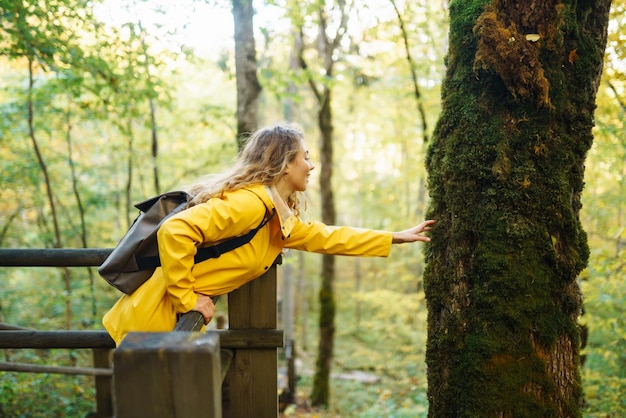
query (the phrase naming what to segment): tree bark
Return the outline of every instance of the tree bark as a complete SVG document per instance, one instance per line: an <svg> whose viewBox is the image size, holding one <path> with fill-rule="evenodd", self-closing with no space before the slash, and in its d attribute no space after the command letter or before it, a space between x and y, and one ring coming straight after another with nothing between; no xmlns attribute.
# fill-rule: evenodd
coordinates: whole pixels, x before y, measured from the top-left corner
<svg viewBox="0 0 626 418"><path fill-rule="evenodd" d="M132 208L132 196L133 174L133 170L134 138L134 134L132 118L129 113L126 117L126 133L128 137L127 149L128 151L126 163L127 175L125 191L125 208L126 224L127 230L131 226L134 219L133 216L134 212Z"/></svg>
<svg viewBox="0 0 626 418"><path fill-rule="evenodd" d="M87 226L85 218L86 211L82 201L79 189L79 176L76 171L76 165L73 154L72 131L73 126L72 121L72 105L69 101L66 113L66 139L68 160L71 176L72 189L78 211L80 222L80 235L79 233L80 242L83 248L89 248L87 234ZM96 295L93 268L87 268L87 272L89 283L91 307L91 322L96 323L98 313L97 310Z"/></svg>
<svg viewBox="0 0 626 418"><path fill-rule="evenodd" d="M403 15L397 5L395 0L390 0L398 19L399 27L405 50L406 58L409 68L411 76L413 92L416 101L416 105L422 130L422 138L423 144L427 144L429 140L428 135L428 130L426 114L424 107L423 100L418 81L418 76L416 68L416 63L411 53L411 48L409 40L409 35Z"/></svg>
<svg viewBox="0 0 626 418"><path fill-rule="evenodd" d="M50 215L53 226L54 234L53 244L55 248L62 248L63 244L55 202L55 198L52 188L52 182L49 174L47 165L42 154L35 134L34 113L34 101L33 97L35 80L34 77L34 58L28 55L29 82L28 87L27 112L28 130L30 139L39 165L41 169L49 205L50 205ZM68 268L62 268L65 294L65 317L66 329L72 329L72 312L71 297L72 293L71 282L71 274Z"/></svg>
<svg viewBox="0 0 626 418"><path fill-rule="evenodd" d="M313 405L329 405L330 399L330 387L329 383L334 342L336 305L334 295L335 267L335 257L331 255L322 255L322 280L319 294L320 310L319 324L320 336L313 388L311 399ZM320 154L321 161L320 168L320 184L322 207L322 222L333 226L336 222L336 214L334 202L334 194L332 189L333 141L333 132L331 102L331 89L325 89L324 100L318 115L318 120L321 133Z"/></svg>
<svg viewBox="0 0 626 418"><path fill-rule="evenodd" d="M425 289L428 307L428 337L427 348L429 416L524 417L580 417L583 399L579 368L579 331L577 320L582 306L576 278L588 261L587 239L579 218L585 156L592 143L593 111L603 63L610 0L575 2L546 1L476 0L450 3L450 43L442 95L443 107L427 157L431 201L428 217L438 220L426 253Z"/></svg>
<svg viewBox="0 0 626 418"><path fill-rule="evenodd" d="M318 11L319 15L319 27L317 47L324 73L324 81L319 88L310 72L309 74L309 84L318 104L318 126L320 130L320 183L322 214L322 222L333 226L336 222L336 213L332 186L333 164L333 140L332 84L327 81L333 80L334 66L338 59L340 45L346 30L350 7L345 1L340 0L335 5L338 17L338 25L333 37L328 36L328 11L324 9L325 3L320 4ZM336 310L334 294L335 268L335 258L330 255L322 255L322 279L319 293L320 309L319 325L320 337L311 400L313 406L328 406L330 402L330 378L333 354L335 327L334 323ZM307 72L309 68L304 59L303 49L298 52L300 67Z"/></svg>
<svg viewBox="0 0 626 418"><path fill-rule="evenodd" d="M154 191L156 195L160 194L160 185L158 165L158 152L159 148L158 141L158 125L156 119L156 108L155 99L158 95L153 81L153 77L151 73L151 62L152 58L149 54L148 46L145 39L146 35L145 29L140 21L138 25L140 31L139 36L146 74L147 89L149 90L148 96L148 100L150 112L151 148L152 165L153 173Z"/></svg>
<svg viewBox="0 0 626 418"><path fill-rule="evenodd" d="M257 68L253 21L254 10L252 0L232 0L233 9L235 40L235 55L237 98L237 142L239 151L243 148L246 139L252 132L258 128L258 100L261 90L257 75Z"/></svg>

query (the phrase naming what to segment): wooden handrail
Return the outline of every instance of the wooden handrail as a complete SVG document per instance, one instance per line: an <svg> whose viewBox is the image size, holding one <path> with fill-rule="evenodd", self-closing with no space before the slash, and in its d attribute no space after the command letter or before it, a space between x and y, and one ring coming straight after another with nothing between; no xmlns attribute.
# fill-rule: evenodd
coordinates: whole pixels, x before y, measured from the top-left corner
<svg viewBox="0 0 626 418"><path fill-rule="evenodd" d="M283 330L277 329L276 312L276 266L282 260L279 256L270 269L258 278L229 294L228 312L231 329L214 331L219 337L222 377L228 369L228 376L223 404L230 416L264 418L275 418L278 414L278 405L276 380L277 360L276 349L283 346ZM0 329L0 349L12 348L17 349L24 348L47 349L51 348L70 349L80 348L93 349L95 367L86 371L94 374L96 386L97 416L113 416L112 377L108 373L111 367L111 353L116 345L105 330L37 331L1 324ZM0 267L99 267L114 249L108 248L82 248L12 249L0 248ZM203 320L200 314L192 312L184 317L179 326L180 330L192 331L202 328ZM20 368L33 366L13 364L4 366ZM56 366L42 366L50 371ZM54 372L67 372L64 367ZM254 382L265 382L261 386Z"/></svg>
<svg viewBox="0 0 626 418"><path fill-rule="evenodd" d="M0 251L0 267L93 267L100 266L113 250L112 248L61 248L39 249L12 249L2 248Z"/></svg>
<svg viewBox="0 0 626 418"><path fill-rule="evenodd" d="M8 348L23 349L27 348L42 349L54 348L59 349L75 349L102 348L106 349L115 348L115 343L106 330L87 330L53 331L19 330L4 330L0 332L0 348Z"/></svg>
<svg viewBox="0 0 626 418"><path fill-rule="evenodd" d="M180 316L178 321L173 331L186 331L191 332L200 330L204 324L204 318L200 312L196 311L190 311Z"/></svg>
<svg viewBox="0 0 626 418"><path fill-rule="evenodd" d="M71 367L59 366L47 366L10 362L0 362L0 371L5 371L29 373L51 373L69 375L79 375L102 376L112 376L112 370L108 368Z"/></svg>
<svg viewBox="0 0 626 418"><path fill-rule="evenodd" d="M112 252L114 248L52 248L40 249L18 248L0 248L0 267L99 267ZM272 265L281 264L283 258L279 255Z"/></svg>
<svg viewBox="0 0 626 418"><path fill-rule="evenodd" d="M92 348L115 348L115 343L105 330L42 331L20 330L2 330L0 334L0 349L23 349L27 348L44 349L48 348L67 349ZM217 330L222 348L235 349L258 349L277 348L283 346L283 331L279 329L230 329L228 330Z"/></svg>

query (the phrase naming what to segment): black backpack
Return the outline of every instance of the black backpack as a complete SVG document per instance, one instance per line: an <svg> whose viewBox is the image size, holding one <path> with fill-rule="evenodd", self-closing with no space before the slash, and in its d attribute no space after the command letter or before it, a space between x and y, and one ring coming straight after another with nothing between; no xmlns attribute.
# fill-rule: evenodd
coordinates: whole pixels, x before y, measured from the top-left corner
<svg viewBox="0 0 626 418"><path fill-rule="evenodd" d="M160 265L157 244L157 232L161 224L168 218L185 209L192 196L183 191L171 191L148 199L135 205L140 213L122 239L98 269L99 274L112 286L127 294L131 294L147 280ZM234 237L213 246L198 248L195 258L196 263L212 258L216 258L224 253L235 249L249 242L264 225L272 219L276 212L274 209L271 214L267 214L259 225L244 235Z"/></svg>

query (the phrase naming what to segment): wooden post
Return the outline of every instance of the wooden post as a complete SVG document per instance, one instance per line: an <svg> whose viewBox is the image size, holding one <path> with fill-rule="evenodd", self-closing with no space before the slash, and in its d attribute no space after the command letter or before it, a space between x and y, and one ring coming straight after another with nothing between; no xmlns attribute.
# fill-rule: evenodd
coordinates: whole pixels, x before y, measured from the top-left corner
<svg viewBox="0 0 626 418"><path fill-rule="evenodd" d="M225 403L225 416L236 418L276 418L278 414L277 363L277 348L252 348L250 349L237 349L227 376L227 391L229 397ZM255 328L266 329L277 329L277 312L276 293L277 289L276 272L276 264L263 275L229 294L228 308L229 312L229 326L230 330Z"/></svg>
<svg viewBox="0 0 626 418"><path fill-rule="evenodd" d="M222 418L221 400L220 344L218 335L214 332L201 333L175 332L165 333L130 333L114 352L114 372L117 418L193 418L197 417Z"/></svg>
<svg viewBox="0 0 626 418"><path fill-rule="evenodd" d="M295 403L295 396L296 390L294 332L294 279L292 264L285 265L282 277L281 302L281 321L285 334L285 345L284 354L287 365L287 386L278 388L280 392L279 399L279 410L283 410L287 405Z"/></svg>
<svg viewBox="0 0 626 418"><path fill-rule="evenodd" d="M114 417L112 389L112 376L95 376L96 402L96 417ZM94 367L97 368L110 369L112 366L112 354L113 350L109 349L93 349L93 357Z"/></svg>

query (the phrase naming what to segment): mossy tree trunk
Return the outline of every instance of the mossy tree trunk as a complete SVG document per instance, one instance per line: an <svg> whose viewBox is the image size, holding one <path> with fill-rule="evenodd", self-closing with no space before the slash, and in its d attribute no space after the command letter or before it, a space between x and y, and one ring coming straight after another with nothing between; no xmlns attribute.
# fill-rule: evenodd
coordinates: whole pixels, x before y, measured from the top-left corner
<svg viewBox="0 0 626 418"><path fill-rule="evenodd" d="M438 220L426 253L425 289L428 307L428 339L427 348L429 417L580 417L583 399L579 369L579 328L576 322L581 309L581 296L576 280L588 260L587 238L579 219L585 156L591 145L595 97L602 69L610 0L566 1L457 0L450 3L450 42L442 98L443 107L427 157L431 201L428 217Z"/></svg>

